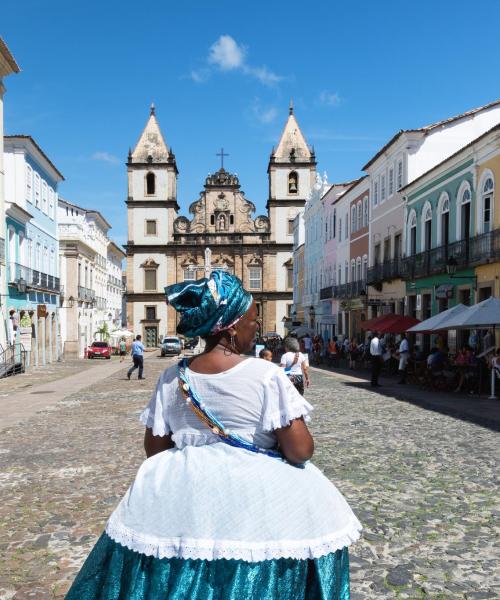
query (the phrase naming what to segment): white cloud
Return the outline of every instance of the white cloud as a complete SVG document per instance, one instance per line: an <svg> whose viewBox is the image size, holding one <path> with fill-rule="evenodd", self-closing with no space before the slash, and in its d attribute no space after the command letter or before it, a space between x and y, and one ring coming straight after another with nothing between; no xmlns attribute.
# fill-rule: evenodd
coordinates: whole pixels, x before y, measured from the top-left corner
<svg viewBox="0 0 500 600"><path fill-rule="evenodd" d="M263 107L261 101L259 97L255 97L252 103L251 108L251 112L255 120L263 124L267 124L271 123L275 120L278 115L278 111L276 107L271 106Z"/></svg>
<svg viewBox="0 0 500 600"><path fill-rule="evenodd" d="M119 158L107 152L98 151L93 154L92 153L91 159L94 160L105 162L115 165L120 163L121 162Z"/></svg>
<svg viewBox="0 0 500 600"><path fill-rule="evenodd" d="M198 69L190 71L189 78L190 78L197 83L202 83L206 82L209 78L210 77L210 73L209 69L203 68L202 69Z"/></svg>
<svg viewBox="0 0 500 600"><path fill-rule="evenodd" d="M243 66L245 58L245 48L241 46L229 35L221 35L217 41L211 46L208 58L208 63L213 64L223 70L231 70L240 68Z"/></svg>
<svg viewBox="0 0 500 600"><path fill-rule="evenodd" d="M324 90L319 94L319 103L324 106L328 106L333 107L339 106L342 100L340 96L337 92L331 92Z"/></svg>
<svg viewBox="0 0 500 600"><path fill-rule="evenodd" d="M276 84L280 82L284 77L278 75L271 71L265 66L259 67L251 67L245 65L243 69L245 73L250 75L254 77L259 80L262 84L271 86Z"/></svg>
<svg viewBox="0 0 500 600"><path fill-rule="evenodd" d="M283 77L273 72L266 65L256 66L247 63L246 58L247 51L245 46L239 43L231 36L226 34L219 37L210 47L208 56L206 59L206 66L191 71L188 77L197 83L203 83L209 79L212 71L215 69L222 71L238 71L257 80L264 85L269 86L275 85L281 81Z"/></svg>

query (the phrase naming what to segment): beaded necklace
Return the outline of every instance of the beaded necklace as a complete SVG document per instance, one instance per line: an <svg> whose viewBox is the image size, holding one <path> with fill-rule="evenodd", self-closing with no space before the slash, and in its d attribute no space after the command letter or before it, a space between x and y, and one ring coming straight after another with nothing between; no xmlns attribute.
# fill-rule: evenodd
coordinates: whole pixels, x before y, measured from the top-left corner
<svg viewBox="0 0 500 600"><path fill-rule="evenodd" d="M261 448L252 443L245 440L225 427L217 417L206 406L201 400L191 386L188 377L188 360L185 358L178 363L178 375L179 387L185 400L188 405L198 417L202 421L209 427L214 434L218 436L220 440L232 446L237 447L283 460L283 456L279 452Z"/></svg>

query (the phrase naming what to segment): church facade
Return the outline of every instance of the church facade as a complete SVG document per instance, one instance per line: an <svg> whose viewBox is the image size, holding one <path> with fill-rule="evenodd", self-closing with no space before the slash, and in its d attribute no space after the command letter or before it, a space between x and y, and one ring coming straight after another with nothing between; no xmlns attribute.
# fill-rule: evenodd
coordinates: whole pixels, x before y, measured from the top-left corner
<svg viewBox="0 0 500 600"><path fill-rule="evenodd" d="M256 207L244 194L237 176L222 168L207 177L199 197L189 205L189 216L182 215L177 200L177 165L175 156L165 142L152 107L150 116L134 150L128 153L128 197L126 202L128 214L127 275L127 324L136 334L141 333L147 346L155 347L164 335L176 334L177 313L166 305L163 289L166 285L205 277L213 268L221 268L237 275L256 300L264 335L274 333L284 336L286 319L290 317L293 298L293 222L309 196L316 177L316 162L314 152L309 148L295 118L292 107L277 147L272 151L268 165L269 193L266 215L255 215Z"/></svg>

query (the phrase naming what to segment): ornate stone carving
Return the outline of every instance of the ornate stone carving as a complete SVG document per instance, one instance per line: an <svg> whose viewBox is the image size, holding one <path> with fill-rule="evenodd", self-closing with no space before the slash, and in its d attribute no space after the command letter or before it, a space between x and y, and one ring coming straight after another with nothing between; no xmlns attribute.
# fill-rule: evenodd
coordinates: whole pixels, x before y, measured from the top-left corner
<svg viewBox="0 0 500 600"><path fill-rule="evenodd" d="M205 187L235 186L239 186L239 180L237 176L228 172L224 168L220 168L216 173L211 174L206 178L205 183Z"/></svg>
<svg viewBox="0 0 500 600"><path fill-rule="evenodd" d="M266 216L261 215L256 218L255 223L255 228L260 232L269 232L270 230L270 222L268 217Z"/></svg>
<svg viewBox="0 0 500 600"><path fill-rule="evenodd" d="M248 267L249 266L257 266L261 267L263 263L262 259L258 254L254 253L247 262Z"/></svg>
<svg viewBox="0 0 500 600"><path fill-rule="evenodd" d="M177 233L185 233L189 232L190 227L190 223L188 219L183 216L179 216L181 217L176 218L173 225L174 227L174 231Z"/></svg>
<svg viewBox="0 0 500 600"><path fill-rule="evenodd" d="M223 192L221 192L218 196L216 201L215 204L215 209L219 211L226 211L229 207L229 203Z"/></svg>

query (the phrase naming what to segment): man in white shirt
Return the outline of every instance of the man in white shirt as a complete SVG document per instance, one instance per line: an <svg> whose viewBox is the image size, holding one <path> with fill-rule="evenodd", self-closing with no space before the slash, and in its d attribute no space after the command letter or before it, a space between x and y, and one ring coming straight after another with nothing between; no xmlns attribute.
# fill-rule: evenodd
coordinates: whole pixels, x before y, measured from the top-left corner
<svg viewBox="0 0 500 600"><path fill-rule="evenodd" d="M384 351L382 343L379 337L379 333L375 331L370 344L371 366L372 364L371 373L371 387L379 387L378 379L382 365L383 360L382 356Z"/></svg>
<svg viewBox="0 0 500 600"><path fill-rule="evenodd" d="M402 333L398 351L399 357L399 374L400 378L398 382L400 384L406 384L406 370L407 364L409 357L409 344L407 339L405 333Z"/></svg>

